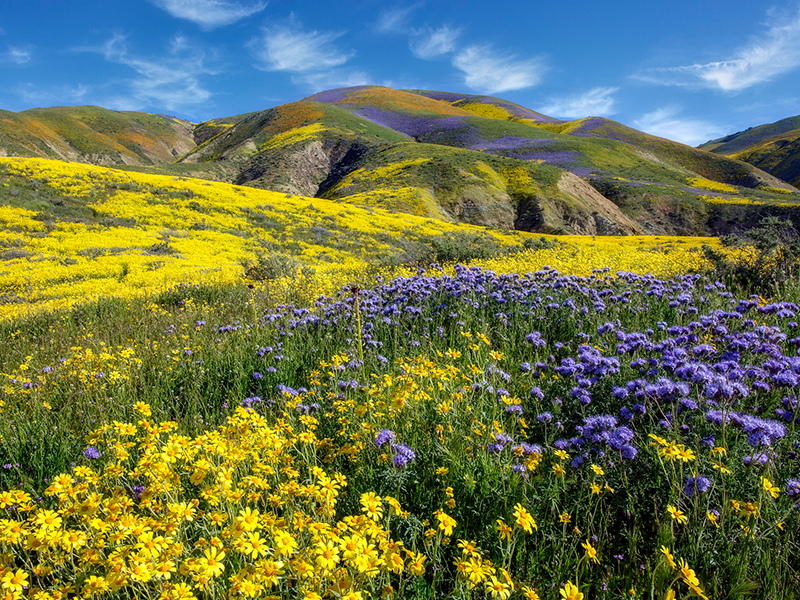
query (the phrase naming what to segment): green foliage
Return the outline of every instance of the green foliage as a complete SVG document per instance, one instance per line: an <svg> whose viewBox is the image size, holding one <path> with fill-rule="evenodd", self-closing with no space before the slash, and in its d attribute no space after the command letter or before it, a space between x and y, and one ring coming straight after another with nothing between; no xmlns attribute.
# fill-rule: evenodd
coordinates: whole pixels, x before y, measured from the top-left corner
<svg viewBox="0 0 800 600"><path fill-rule="evenodd" d="M800 271L800 235L792 222L774 217L768 217L759 222L757 227L741 232L723 236L719 239L726 247L750 248L751 252L743 253L735 260L706 246L704 250L706 256L713 261L716 271L722 279L744 290L768 296L774 295L783 289L788 282L796 281Z"/></svg>
<svg viewBox="0 0 800 600"><path fill-rule="evenodd" d="M255 260L244 259L240 262L244 270L244 277L249 280L262 282L276 279L284 277L295 277L303 267L295 260L289 256L276 252L272 251L267 254L257 252Z"/></svg>
<svg viewBox="0 0 800 600"><path fill-rule="evenodd" d="M744 433L735 444L729 436L727 464L740 470L725 480L713 470L707 449L700 449L701 425L684 439L698 439L695 461L683 466L662 462L645 434L636 440L644 457L628 464L612 456L590 455L606 471L602 479L594 476L587 465L567 468L562 480L553 475L553 441L568 434L535 418L547 410L571 433L582 415L569 407L572 383L517 368L524 362L558 364L577 355L581 334L609 321L625 332L642 331L659 321L683 327L696 320L696 315L672 309L666 296L645 302L637 293L626 303L610 303L604 314L569 310L562 302L569 296L591 307L591 302L566 284L534 321L514 303L489 302L491 290L466 290L463 298L436 292L419 304L420 317L398 316L399 323L370 322L369 339L382 342L380 347L365 345L365 365L349 364L355 355L357 325L342 318L341 327L293 327L292 307L281 316L262 291L242 285L227 287L179 285L149 299L129 301L100 300L64 314L37 317L0 325L0 372L9 372L32 355L31 370L67 357L81 368L72 347L133 348L141 364L129 368L130 381L102 386L100 377L54 379L25 397L6 397L0 452L0 488L18 488L40 494L54 475L80 463L101 470L113 457L110 445L96 461L83 456L83 434L106 423L142 420L131 408L139 400L153 406L153 422L173 420L179 435L197 435L225 422L237 402L256 395L270 401L256 409L272 425L300 433L308 420L292 399L274 392L277 384L314 390L305 403L319 402L317 438L328 441L307 456L308 464L324 461L325 468L348 476L336 509L339 514L360 513L359 495L367 490L397 498L410 516L392 521L393 535L429 555L427 575L405 590L403 597L417 600L477 596L458 586L454 562L461 554L459 540L473 540L497 568L507 568L517 582L537 587L547 600L558 598L558 585L579 575L583 593L604 600L622 597L631 587L660 599L678 571L667 569L659 550L662 543L696 569L707 595L714 598L797 597L796 511L790 498L771 499L762 490L757 535L745 535L738 525L746 523L728 511L720 533L703 517L709 506L726 506L722 500L758 497L758 473L740 468ZM358 411L387 402L408 392L408 402L393 425L399 441L414 448L418 457L406 470L392 468L371 441L388 409ZM493 441L493 420L504 431L547 448L543 463L525 478L507 468L511 451L494 455L485 448ZM593 388L590 413L618 414L622 404L611 392L611 386L643 375L625 359L620 374ZM499 518L514 527L513 508L518 501L533 512L539 530L530 534L514 529L515 547L503 549L494 526ZM444 510L458 522L450 543L424 542L425 518L437 526L433 513L448 501L448 486L454 502ZM695 468L721 482L708 495L686 498L681 487ZM502 387L525 408L526 430L507 413L494 390ZM671 525L664 507L680 498L693 526ZM597 276L591 287L624 296L626 285L612 277ZM340 439L367 441L357 457L333 453ZM589 341L611 357L619 340L612 330ZM596 534L600 565L586 562L581 544ZM539 350L523 341L534 327L547 345ZM725 309L724 297L708 294L706 310ZM594 496L587 487L594 481L616 490ZM338 297L342 307L355 301L352 286ZM674 430L653 430L672 439L688 411L679 415ZM281 344L281 360L258 351ZM341 353L340 369L318 367ZM535 385L549 392L541 402L529 393ZM480 247L480 240L461 239L450 241ZM760 318L771 327L778 321L769 313ZM785 518L784 530L778 533L772 522ZM558 524L562 513L570 514L569 526ZM781 477L794 476L790 465L782 467ZM530 245L547 247L542 239L530 238ZM452 253L444 239L432 244ZM455 403L448 411L436 407L445 402ZM360 385L350 388L341 384L356 379ZM491 345L477 338L478 332L489 337ZM659 415L636 417L646 423ZM476 422L489 428L475 433ZM297 450L289 445L283 457Z"/></svg>
<svg viewBox="0 0 800 600"><path fill-rule="evenodd" d="M433 251L433 257L436 262L467 262L473 259L480 259L489 258L500 253L508 248L499 245L494 238L484 234L460 233L451 235L443 235L425 238L421 241L430 245Z"/></svg>

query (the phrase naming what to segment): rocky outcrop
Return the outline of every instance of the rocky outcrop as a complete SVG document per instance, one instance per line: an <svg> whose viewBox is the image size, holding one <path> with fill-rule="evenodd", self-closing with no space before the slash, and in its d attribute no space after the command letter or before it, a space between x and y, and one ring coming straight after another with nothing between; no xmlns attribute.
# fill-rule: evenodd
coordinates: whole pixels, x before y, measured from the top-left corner
<svg viewBox="0 0 800 600"><path fill-rule="evenodd" d="M557 185L558 190L574 201L574 211L575 215L572 219L577 233L583 233L593 235L639 235L645 232L640 226L621 211L619 207L601 194L587 182L571 172L566 171L562 175Z"/></svg>
<svg viewBox="0 0 800 600"><path fill-rule="evenodd" d="M292 194L313 197L320 196L342 178L356 168L368 149L367 145L346 140L328 141L318 139L278 152L257 154L244 164L234 182L235 184L259 187Z"/></svg>

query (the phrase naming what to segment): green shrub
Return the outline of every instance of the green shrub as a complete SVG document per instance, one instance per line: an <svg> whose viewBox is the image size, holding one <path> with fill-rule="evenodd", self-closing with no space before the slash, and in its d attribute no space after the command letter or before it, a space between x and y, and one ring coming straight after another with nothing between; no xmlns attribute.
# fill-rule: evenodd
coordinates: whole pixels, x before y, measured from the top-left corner
<svg viewBox="0 0 800 600"><path fill-rule="evenodd" d="M800 234L790 221L771 216L761 220L758 226L742 232L721 236L720 240L725 247L732 248L751 249L741 253L735 258L705 246L704 251L707 258L711 260L720 279L747 292L756 293L763 295L774 295L788 282L796 278L800 272Z"/></svg>

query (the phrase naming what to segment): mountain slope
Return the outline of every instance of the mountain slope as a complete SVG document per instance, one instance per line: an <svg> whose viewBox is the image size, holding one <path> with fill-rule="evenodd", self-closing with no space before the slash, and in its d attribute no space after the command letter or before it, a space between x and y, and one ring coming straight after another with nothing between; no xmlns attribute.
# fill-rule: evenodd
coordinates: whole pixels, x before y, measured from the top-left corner
<svg viewBox="0 0 800 600"><path fill-rule="evenodd" d="M611 205L597 206L597 192L588 186L568 186L569 193L557 185L564 172L534 161L505 158L472 147L516 127L516 133L534 141L555 138L559 135L517 123L502 123L444 103L405 92L370 86L329 92L248 116L197 148L180 162L227 164L236 174L230 177L232 182L297 194L330 198L441 219L505 228L519 227L554 233L641 233L645 231ZM453 140L444 140L450 131L458 135L466 131L475 142L465 149Z"/></svg>
<svg viewBox="0 0 800 600"><path fill-rule="evenodd" d="M521 250L536 238L516 231L498 231L330 201L188 178L127 172L106 167L35 158L0 158L0 312L7 316L54 309L97 296L126 297L163 291L179 281L222 283L241 281L242 276L265 281L293 273L317 285L326 285L326 273L342 269L361 270L367 265L391 265L436 260L442 250L465 252L472 247L481 255ZM325 291L334 294L336 286Z"/></svg>
<svg viewBox="0 0 800 600"><path fill-rule="evenodd" d="M546 232L621 233L707 234L746 224L745 203L764 209L793 200L794 188L751 165L646 134L605 119L584 119L571 122L557 121L496 98L439 92L390 90L376 85L325 91L296 102L248 116L198 148L183 161L229 166L236 183L381 207L433 217L501 227L517 227ZM592 185L558 186L569 175ZM598 196L614 207L611 214L599 209ZM722 206L727 200L738 206L735 210ZM563 196L567 187L573 192L570 198Z"/></svg>
<svg viewBox="0 0 800 600"><path fill-rule="evenodd" d="M701 149L745 161L795 186L800 186L800 115L749 129L700 145Z"/></svg>
<svg viewBox="0 0 800 600"><path fill-rule="evenodd" d="M193 124L170 117L137 112L119 112L91 106L30 109L19 113L0 111L0 155L52 158L86 163L111 165L115 164L148 165L170 162L182 156L194 147Z"/></svg>
<svg viewBox="0 0 800 600"><path fill-rule="evenodd" d="M496 97L418 90L395 90L377 85L331 90L267 110L211 120L196 126L157 115L108 111L94 107L43 109L0 115L0 148L13 155L53 156L64 159L124 166L128 169L179 176L193 176L296 195L315 197L449 221L553 233L711 235L752 224L765 214L793 214L800 201L800 192L789 184L745 162L645 134L609 119L591 118L562 122Z"/></svg>
<svg viewBox="0 0 800 600"><path fill-rule="evenodd" d="M646 134L607 119L591 118L568 122L554 120L500 99L483 96L417 91L406 92L373 86L361 86L319 93L308 99L334 104L372 121L408 135L416 141L457 147L524 160L536 160L568 170L582 177L608 175L660 181L685 182L686 172L722 183L752 188L763 186L789 188L785 183L749 165L719 157L678 143ZM418 95L420 99L409 98L409 94ZM664 167L673 171L667 174Z"/></svg>

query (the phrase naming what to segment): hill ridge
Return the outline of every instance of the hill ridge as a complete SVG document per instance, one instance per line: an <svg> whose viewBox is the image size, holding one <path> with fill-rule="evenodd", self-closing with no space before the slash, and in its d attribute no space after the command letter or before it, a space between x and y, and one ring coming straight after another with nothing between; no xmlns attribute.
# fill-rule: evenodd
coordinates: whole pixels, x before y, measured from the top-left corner
<svg viewBox="0 0 800 600"><path fill-rule="evenodd" d="M773 123L757 126L702 144L699 148L749 163L795 186L800 186L800 115L779 120Z"/></svg>
<svg viewBox="0 0 800 600"><path fill-rule="evenodd" d="M281 192L381 208L454 222L555 233L608 234L649 233L691 235L712 234L751 225L756 213L789 211L800 199L797 188L747 163L647 134L600 116L562 122L493 96L419 90L397 90L381 86L357 86L323 91L294 102L259 111L192 124L163 116L86 107L31 109L28 116L0 115L0 148L14 156L7 129L26 145L29 154L185 176L192 176Z"/></svg>

